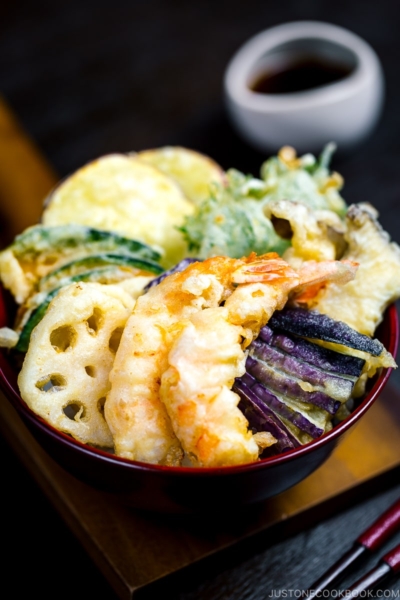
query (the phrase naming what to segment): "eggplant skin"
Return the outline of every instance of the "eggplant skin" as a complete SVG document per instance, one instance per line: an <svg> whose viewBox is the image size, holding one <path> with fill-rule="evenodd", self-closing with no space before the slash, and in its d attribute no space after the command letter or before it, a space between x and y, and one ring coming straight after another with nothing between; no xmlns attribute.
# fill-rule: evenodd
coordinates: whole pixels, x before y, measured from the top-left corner
<svg viewBox="0 0 400 600"><path fill-rule="evenodd" d="M239 378L235 380L232 390L238 394L240 398L239 407L247 419L251 428L257 431L267 431L271 433L277 441L272 448L278 453L287 451L300 446L300 442L280 420L271 409L270 410L247 385Z"/></svg>
<svg viewBox="0 0 400 600"><path fill-rule="evenodd" d="M315 439L322 436L324 432L324 430L313 423L300 413L290 408L268 389L260 383L256 381L251 389L276 415L284 419L302 431L306 433Z"/></svg>
<svg viewBox="0 0 400 600"><path fill-rule="evenodd" d="M261 329L258 339L302 361L310 364L324 371L335 374L344 375L356 378L360 376L365 363L365 359L337 352L314 343L302 338L294 337L282 332L275 332L267 325Z"/></svg>
<svg viewBox="0 0 400 600"><path fill-rule="evenodd" d="M187 267L191 264L195 262L202 262L202 259L187 257L182 260L171 268L165 271L157 277L151 280L144 288L144 292L146 292L151 288L157 285L162 281L168 276L175 273L183 271Z"/></svg>
<svg viewBox="0 0 400 600"><path fill-rule="evenodd" d="M378 339L373 339L365 335L358 332L345 323L340 321L335 320L330 317L315 310L309 310L301 308L285 308L280 311L276 311L269 321L270 328L280 330L311 339L315 339L332 342L377 356L381 355L384 350L382 343Z"/></svg>
<svg viewBox="0 0 400 600"><path fill-rule="evenodd" d="M322 436L325 432L324 428L313 422L310 415L298 411L294 408L285 403L284 397L275 393L269 389L258 380L250 374L246 372L240 379L257 397L266 407L271 410L280 421L284 425L293 433L300 442L304 444L311 440ZM323 415L322 410L319 414Z"/></svg>
<svg viewBox="0 0 400 600"><path fill-rule="evenodd" d="M346 383L350 384L350 389L345 398L341 401L329 396L320 390L308 391L301 388L301 380L296 380L279 371L275 370L273 366L262 361L258 357L248 356L246 362L246 370L265 387L271 391L300 402L307 403L320 408L326 411L331 415L335 415L342 402L346 401L350 396L353 385L348 379ZM304 381L309 381L305 378Z"/></svg>
<svg viewBox="0 0 400 600"><path fill-rule="evenodd" d="M332 420L341 405L350 398L355 384L363 370L365 360L321 347L309 339L330 341L379 356L383 349L381 343L351 329L347 324L336 321L316 311L311 311L300 308L285 308L274 313L267 325L262 328L258 338L250 344L246 361L246 373L236 380L234 388L241 398L239 405L253 429L260 431L267 430L279 440L273 429L277 427L283 430L293 444L292 437L301 445L320 437L331 427ZM285 436L284 441L274 450L283 452L289 445ZM273 428L271 420L275 423Z"/></svg>
<svg viewBox="0 0 400 600"><path fill-rule="evenodd" d="M315 367L312 363L303 362L289 355L286 355L277 349L257 340L250 345L250 356L261 362L265 366L267 378L268 374L273 381L274 373L270 373L271 368L284 376L286 373L289 387L293 379L300 381L306 382L312 386L312 391L320 391L329 396L342 402L347 400L351 394L356 378L352 379L335 374L328 373ZM305 401L307 397L307 393L304 397Z"/></svg>

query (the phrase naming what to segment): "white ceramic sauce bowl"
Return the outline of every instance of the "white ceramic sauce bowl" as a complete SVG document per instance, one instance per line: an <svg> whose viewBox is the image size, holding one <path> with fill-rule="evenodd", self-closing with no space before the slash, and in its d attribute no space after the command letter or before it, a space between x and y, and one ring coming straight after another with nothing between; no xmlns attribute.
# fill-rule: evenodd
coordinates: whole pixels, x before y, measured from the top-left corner
<svg viewBox="0 0 400 600"><path fill-rule="evenodd" d="M360 143L370 134L377 123L382 110L384 97L384 78L379 59L371 46L358 36L347 30L331 24L313 21L299 21L283 24L263 31L251 39L240 48L228 65L224 80L225 95L227 108L232 121L239 134L250 144L260 150L275 153L284 145L291 145L299 152L320 151L327 142L336 142L339 151L347 151ZM286 93L260 93L251 89L257 79L269 70L279 69L279 65L288 64L304 54L329 64L342 64L350 74L334 82L302 91Z"/></svg>

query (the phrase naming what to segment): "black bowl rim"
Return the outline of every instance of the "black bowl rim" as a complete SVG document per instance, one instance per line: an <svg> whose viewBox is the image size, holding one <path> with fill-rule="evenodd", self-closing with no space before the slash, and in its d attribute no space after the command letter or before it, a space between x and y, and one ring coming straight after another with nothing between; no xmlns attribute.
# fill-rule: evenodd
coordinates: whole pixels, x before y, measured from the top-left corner
<svg viewBox="0 0 400 600"><path fill-rule="evenodd" d="M26 419L36 427L59 443L71 448L76 452L82 452L91 457L97 457L110 464L114 464L132 471L144 471L163 475L170 474L178 477L211 476L231 475L258 471L297 459L314 451L337 439L360 419L373 404L386 384L393 368L382 369L368 394L356 409L344 420L329 432L314 440L304 445L286 452L254 462L231 466L211 467L203 467L167 466L141 462L117 456L99 448L87 445L58 430L48 423L41 417L32 411L21 397L16 387L9 381L0 363L0 387L8 399L23 419ZM399 336L399 320L396 305L392 303L385 311L383 323L389 330L389 343L387 349L395 358L397 351ZM4 309L4 303L2 304L4 297L0 293L0 309Z"/></svg>

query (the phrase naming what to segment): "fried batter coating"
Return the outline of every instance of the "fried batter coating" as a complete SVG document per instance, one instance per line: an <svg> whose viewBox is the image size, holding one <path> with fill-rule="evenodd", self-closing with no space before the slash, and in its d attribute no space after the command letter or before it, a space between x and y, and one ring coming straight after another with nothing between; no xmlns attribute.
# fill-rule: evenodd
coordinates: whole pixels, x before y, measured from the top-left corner
<svg viewBox="0 0 400 600"><path fill-rule="evenodd" d="M138 299L134 310L126 325L110 376L111 386L105 408L106 419L113 434L116 453L125 457L146 462L169 464L179 462L182 455L181 445L173 430L166 408L160 399L160 387L161 377L168 367L168 355L174 339L178 336L185 321L198 312L225 304L228 314L240 326L247 345L253 338L253 331L262 326L276 308L283 305L291 288L297 284L299 278L296 272L274 253L258 257L253 253L249 258L235 259L224 257L214 257L200 263L194 263L182 272L171 275Z"/></svg>
<svg viewBox="0 0 400 600"><path fill-rule="evenodd" d="M181 272L169 276L138 299L133 312L127 323L110 377L111 385L105 408L106 419L113 434L116 453L131 459L164 464L179 464L183 450L198 464L205 466L237 464L257 460L259 451L257 441L247 427L247 422L238 408L239 397L231 391L234 379L244 373L245 350L276 310L283 308L292 290L324 281L339 269L336 260L332 269L327 269L326 263L316 263L311 271L297 272L274 252L258 257L254 253L245 259L214 257L200 263L194 263Z"/></svg>
<svg viewBox="0 0 400 600"><path fill-rule="evenodd" d="M224 307L206 309L194 315L186 323L182 331L169 352L169 367L162 377L160 394L170 416L174 430L184 449L194 465L212 467L252 462L258 460L259 448L244 416L237 406L240 397L231 390L235 378L245 373L245 354L242 348L243 328L230 322L228 309Z"/></svg>
<svg viewBox="0 0 400 600"><path fill-rule="evenodd" d="M246 345L258 335L260 329L269 319L275 310L282 309L288 298L289 293L295 294L297 289L305 290L320 285L340 271L346 270L348 277L354 276L354 270L335 261L309 264L305 263L296 278L288 267L283 271L281 258L275 261L275 270L269 262L244 265L231 275L233 280L240 283L222 306L206 309L191 316L183 326L172 345L168 358L169 367L162 377L160 394L170 416L174 430L184 449L195 465L210 467L239 464L256 461L258 457L260 441L249 431L246 419L238 408L239 396L232 391L233 381L245 373ZM275 441L268 438L264 443L264 448Z"/></svg>
<svg viewBox="0 0 400 600"><path fill-rule="evenodd" d="M388 234L380 226L373 211L368 206L360 205L352 205L348 211L346 220L347 230L344 237L349 247L342 258L359 263L359 267L355 279L343 285L331 281L313 300L308 306L339 320L343 321L361 333L372 336L376 328L381 321L386 307L400 296L400 248L395 242L391 242Z"/></svg>
<svg viewBox="0 0 400 600"><path fill-rule="evenodd" d="M276 230L285 237L291 239L291 246L285 251L283 258L295 268L300 266L303 261L308 260L324 261L333 260L341 257L344 249L343 235L345 231L344 223L335 212L328 210L313 210L303 203L286 200L280 200L265 204L264 212L272 221Z"/></svg>
<svg viewBox="0 0 400 600"><path fill-rule="evenodd" d="M109 375L122 330L134 304L130 295L117 286L81 282L72 284L62 289L52 301L44 317L32 332L31 341L18 380L21 395L30 408L59 430L69 434L81 442L112 449L113 439L104 416L104 403L109 387Z"/></svg>

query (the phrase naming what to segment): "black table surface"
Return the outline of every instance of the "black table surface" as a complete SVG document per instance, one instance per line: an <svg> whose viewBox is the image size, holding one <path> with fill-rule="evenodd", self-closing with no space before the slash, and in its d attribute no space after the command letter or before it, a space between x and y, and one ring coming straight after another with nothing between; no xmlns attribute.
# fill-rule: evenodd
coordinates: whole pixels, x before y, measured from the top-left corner
<svg viewBox="0 0 400 600"><path fill-rule="evenodd" d="M225 113L222 89L223 73L232 54L252 35L275 24L295 20L321 20L346 27L369 41L382 61L386 82L386 99L382 118L370 138L349 156L334 156L333 167L346 178L343 194L348 202L370 201L378 208L384 228L400 243L400 80L399 76L400 36L396 2L369 0L305 0L299 1L187 2L183 0L111 1L70 0L62 3L43 0L14 2L3 0L0 21L0 91L61 177L66 175L90 160L104 154L178 144L209 154L225 168L233 167L256 174L266 156L248 147L233 131ZM309 529L235 556L213 564L197 576L179 578L168 593L182 600L258 599L272 597L295 597L349 547L355 537L400 495L399 472L344 509ZM45 497L4 442L0 439L3 474L1 498L2 586L10 599L32 594L41 598L110 599L117 597ZM382 588L397 593L400 583L391 580ZM400 540L400 535L386 544L383 553ZM391 384L400 387L400 378L394 373ZM362 570L374 565L377 557L371 557ZM56 590L52 581L61 578Z"/></svg>

